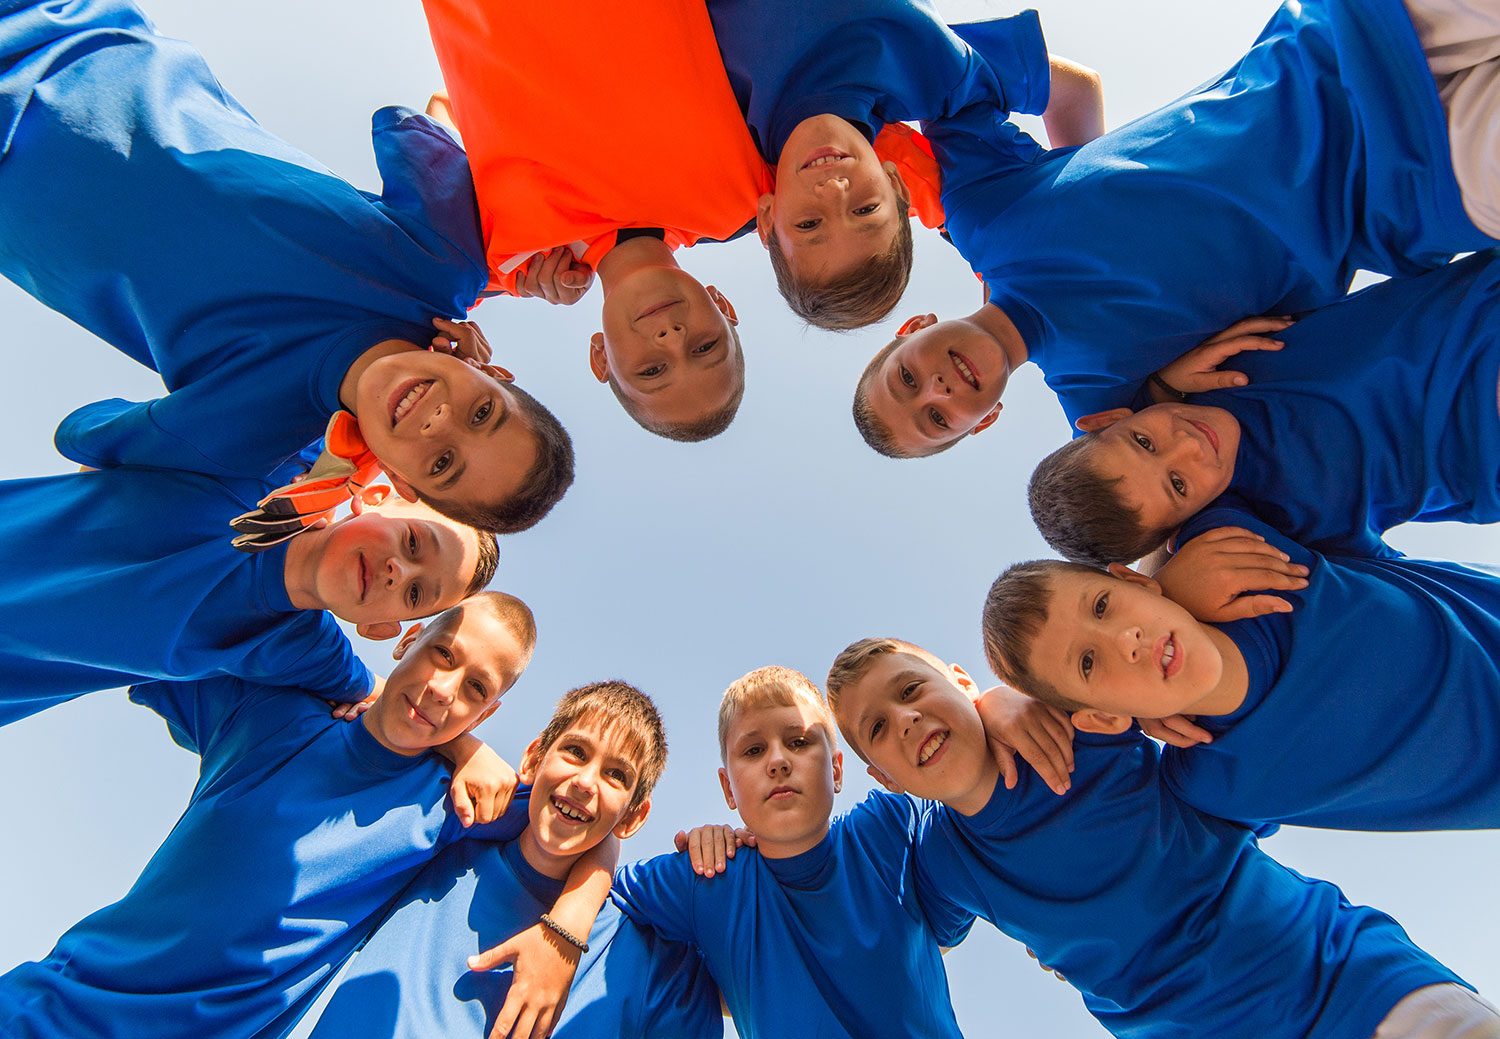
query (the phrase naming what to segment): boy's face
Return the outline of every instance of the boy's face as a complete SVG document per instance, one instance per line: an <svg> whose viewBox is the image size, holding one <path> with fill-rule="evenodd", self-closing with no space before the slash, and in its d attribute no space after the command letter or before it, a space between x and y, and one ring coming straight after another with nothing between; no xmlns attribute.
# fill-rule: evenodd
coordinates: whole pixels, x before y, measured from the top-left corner
<svg viewBox="0 0 1500 1039"><path fill-rule="evenodd" d="M895 237L901 212L907 207L894 164L881 162L863 134L847 120L831 115L819 115L802 121L789 135L778 160L775 192L761 199L756 223L763 243L774 233L799 284L822 285L870 258L888 251Z"/></svg>
<svg viewBox="0 0 1500 1039"><path fill-rule="evenodd" d="M1032 644L1030 666L1034 673L1048 676L1062 696L1110 715L1155 719L1177 714L1194 714L1196 705L1215 690L1223 673L1223 658L1201 624L1177 604L1161 595L1154 581L1133 574L1129 580L1108 576L1066 572L1049 576L1051 595L1046 626Z"/></svg>
<svg viewBox="0 0 1500 1039"><path fill-rule="evenodd" d="M313 582L326 608L342 619L358 624L408 620L439 612L463 600L478 563L478 535L473 529L442 516L423 504L406 502L393 495L378 507L367 507L363 513L340 520L326 529L319 553L311 561Z"/></svg>
<svg viewBox="0 0 1500 1039"><path fill-rule="evenodd" d="M364 438L403 497L486 503L504 500L517 492L537 457L538 445L530 422L497 374L500 369L472 364L450 355L409 349L374 360L359 381L356 391L356 412Z"/></svg>
<svg viewBox="0 0 1500 1039"><path fill-rule="evenodd" d="M438 618L430 625L412 624L397 647L399 661L387 679L384 690L361 719L382 744L399 753L414 755L445 743L471 729L491 713L525 667L526 651L512 631L483 607L460 607L458 612Z"/></svg>
<svg viewBox="0 0 1500 1039"><path fill-rule="evenodd" d="M539 741L534 741L523 759L520 778L533 786L529 803L530 833L537 849L553 860L576 857L598 844L611 832L625 840L643 824L650 810L649 800L630 810L630 803L640 777L640 767L619 726L610 725L599 715L584 715L542 754Z"/></svg>
<svg viewBox="0 0 1500 1039"><path fill-rule="evenodd" d="M738 811L746 826L756 833L761 852L772 857L784 857L805 851L816 845L827 833L834 797L842 778L842 755L835 747L822 715L801 702L792 706L751 708L735 718L726 737L725 766L718 771L728 807Z"/></svg>
<svg viewBox="0 0 1500 1039"><path fill-rule="evenodd" d="M1121 503L1138 509L1143 528L1174 530L1225 490L1233 477L1240 437L1240 424L1226 409L1165 402L1129 415L1124 409L1080 419L1080 428L1092 424L1090 420L1122 415L1106 426L1098 427L1089 455L1091 469L1104 478L1119 477L1118 491Z"/></svg>
<svg viewBox="0 0 1500 1039"><path fill-rule="evenodd" d="M889 787L946 803L965 802L987 776L992 789L997 768L990 755L984 729L972 699L973 683L962 669L944 665L928 654L897 651L878 656L860 680L846 686L840 696L839 721L851 743L872 766L872 774Z"/></svg>
<svg viewBox="0 0 1500 1039"><path fill-rule="evenodd" d="M927 455L966 434L981 432L996 419L1010 371L1010 362L1000 342L970 321L939 321L931 314L910 319L898 333L898 343L875 370L865 385L866 398L879 421L890 430L898 447L915 456Z"/></svg>
<svg viewBox="0 0 1500 1039"><path fill-rule="evenodd" d="M735 354L740 348L730 328L738 323L732 304L712 286L706 287L675 265L639 267L610 290L604 299L602 317L604 329L590 340L590 367L600 383L612 375L622 395L630 399L638 411L660 423L690 423L723 408L735 394L742 378Z"/></svg>

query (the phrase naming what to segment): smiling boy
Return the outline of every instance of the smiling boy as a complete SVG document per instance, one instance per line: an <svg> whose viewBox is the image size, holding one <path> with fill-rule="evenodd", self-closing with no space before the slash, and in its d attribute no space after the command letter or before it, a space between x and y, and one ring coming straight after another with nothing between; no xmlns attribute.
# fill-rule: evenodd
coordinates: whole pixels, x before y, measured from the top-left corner
<svg viewBox="0 0 1500 1039"><path fill-rule="evenodd" d="M446 772L429 750L462 735L490 714L526 666L536 633L529 609L512 597L486 592L405 633L383 695L353 724L331 719L324 703L297 690L223 677L188 683L153 683L132 688L131 698L163 715L174 741L202 757L201 775L185 812L126 896L71 928L44 961L22 964L0 978L0 1033L19 1036L139 1035L145 1026L157 1037L266 1037L286 1034L378 922L390 902L438 850L468 834L505 838L517 834L516 810L491 826L466 830L445 806ZM593 913L584 897L556 911L564 926L586 930ZM602 884L579 894L602 900Z"/></svg>
<svg viewBox="0 0 1500 1039"><path fill-rule="evenodd" d="M534 926L562 891L564 877L583 853L611 836L624 840L640 829L650 811L650 793L665 764L666 742L660 718L649 698L625 682L609 681L582 686L563 696L545 730L527 747L519 775L530 786L527 828L510 842L465 841L446 850L420 873L353 962L311 1034L317 1039L377 1035L400 1039L440 1035L460 1039L509 1034L513 1023L523 1035L549 1033L556 1037L643 1036L695 1039L723 1032L717 992L696 954L688 946L662 940L606 903L577 953L577 971L561 1017L514 1021L499 1017L513 978L510 971L464 970L465 960ZM554 941L572 949L555 931Z"/></svg>
<svg viewBox="0 0 1500 1039"><path fill-rule="evenodd" d="M1243 527L1309 571L1305 588L1280 591L1292 610L1215 625L1200 622L1162 593L1160 584L1117 565L1109 573L1056 560L1017 564L996 580L986 602L983 619L987 657L1005 682L1072 715L1074 727L1099 734L1124 732L1138 719L1190 714L1214 737L1207 745L1164 750L1164 774L1173 791L1200 810L1249 824L1286 823L1348 829L1400 830L1500 827L1500 662L1500 579L1458 564L1402 559L1322 556L1289 540L1247 513L1217 506L1194 517L1183 531L1183 541L1223 525ZM1372 644L1370 632L1384 632L1390 642ZM1175 579L1193 585L1203 574L1178 575Z"/></svg>
<svg viewBox="0 0 1500 1039"><path fill-rule="evenodd" d="M157 35L143 13L123 0L91 0L62 10L51 4L10 2L0 9L0 273L162 376L170 393L152 402L101 401L72 413L57 431L60 451L95 469L130 463L260 479L324 432L332 415L347 410L398 490L478 529L520 530L540 519L572 481L571 444L556 419L498 369L427 351L434 317L461 315L484 286L484 263L467 164L459 145L427 117L392 108L376 113L373 138L386 193L369 197L263 129L225 92L193 48Z"/></svg>
<svg viewBox="0 0 1500 1039"><path fill-rule="evenodd" d="M1194 810L1174 797L1161 783L1157 749L1137 730L1076 736L1072 790L1059 798L1027 767L1012 790L1004 787L974 700L978 691L966 672L907 642L866 638L841 651L829 671L828 692L845 739L885 787L935 801L925 810L917 846L917 873L922 903L944 946L957 944L981 916L1029 948L1081 992L1085 1007L1115 1036L1218 1037L1301 1036L1308 1039L1408 1036L1404 1016L1428 1000L1449 1001L1453 1009L1434 1015L1435 1035L1500 1036L1500 1017L1448 970L1414 945L1396 922L1373 908L1351 906L1333 884L1298 876L1261 852L1248 830ZM1016 694L1003 688L984 694L987 703ZM1484 1029L1460 1033L1458 1025L1477 1021Z"/></svg>
<svg viewBox="0 0 1500 1039"><path fill-rule="evenodd" d="M669 939L694 944L712 973L740 1035L747 1038L785 1035L788 1006L795 1009L799 1029L813 1035L958 1035L939 950L915 898L911 844L917 819L916 806L907 799L876 792L851 811L830 821L834 796L842 783L842 762L831 717L817 689L804 675L786 668L765 667L749 673L728 687L719 710L720 780L725 799L757 837L757 849L740 851L722 875L709 878L696 874L687 854L671 854L621 868L611 896L629 916Z"/></svg>

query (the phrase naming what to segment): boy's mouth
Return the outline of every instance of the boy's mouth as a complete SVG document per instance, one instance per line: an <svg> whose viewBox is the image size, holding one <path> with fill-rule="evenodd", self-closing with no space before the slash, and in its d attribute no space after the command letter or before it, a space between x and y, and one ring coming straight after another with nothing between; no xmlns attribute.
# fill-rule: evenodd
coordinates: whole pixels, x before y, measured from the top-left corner
<svg viewBox="0 0 1500 1039"><path fill-rule="evenodd" d="M388 409L392 429L412 412L418 402L427 394L435 381L430 379L409 379L398 386L388 400Z"/></svg>
<svg viewBox="0 0 1500 1039"><path fill-rule="evenodd" d="M370 574L368 564L365 556L361 551L357 557L359 601L363 603L367 597L370 580Z"/></svg>
<svg viewBox="0 0 1500 1039"><path fill-rule="evenodd" d="M950 734L947 730L938 730L928 736L919 748L917 761L918 767L926 767L934 757L939 755L946 745L947 740Z"/></svg>
<svg viewBox="0 0 1500 1039"><path fill-rule="evenodd" d="M550 797L550 804L558 814L570 822L580 824L587 824L593 822L593 816L582 808L555 794Z"/></svg>
<svg viewBox="0 0 1500 1039"><path fill-rule="evenodd" d="M665 301L659 302L650 306L646 309L638 314L636 320L639 321L657 313L665 310L682 302L680 299L673 298Z"/></svg>
<svg viewBox="0 0 1500 1039"><path fill-rule="evenodd" d="M972 363L963 355L950 350L948 355L955 370L963 381L976 392L980 390L981 385L974 371Z"/></svg>
<svg viewBox="0 0 1500 1039"><path fill-rule="evenodd" d="M1156 658L1158 666L1165 678L1170 678L1179 672L1183 664L1182 655L1174 634L1170 633L1158 641L1156 648Z"/></svg>
<svg viewBox="0 0 1500 1039"><path fill-rule="evenodd" d="M1220 441L1218 436L1214 430L1206 424L1196 420L1189 420L1191 424L1201 432L1212 448L1217 459L1220 453Z"/></svg>
<svg viewBox="0 0 1500 1039"><path fill-rule="evenodd" d="M847 153L832 147L824 147L815 150L799 168L799 172L827 165L831 165L843 160L851 158Z"/></svg>
<svg viewBox="0 0 1500 1039"><path fill-rule="evenodd" d="M437 725L422 712L418 708L408 695L405 699L408 705L408 715L410 720L415 721L419 721L431 728L436 729Z"/></svg>
<svg viewBox="0 0 1500 1039"><path fill-rule="evenodd" d="M784 800L797 795L801 792L789 786L777 786L768 794L766 800L771 801L780 800Z"/></svg>

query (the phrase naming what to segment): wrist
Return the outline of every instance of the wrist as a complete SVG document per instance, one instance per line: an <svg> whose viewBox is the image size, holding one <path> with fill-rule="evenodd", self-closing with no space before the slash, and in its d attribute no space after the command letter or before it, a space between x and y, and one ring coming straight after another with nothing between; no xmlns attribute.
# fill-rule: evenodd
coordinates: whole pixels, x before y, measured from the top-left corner
<svg viewBox="0 0 1500 1039"><path fill-rule="evenodd" d="M1150 391L1153 399L1156 403L1185 403L1188 399L1188 394L1171 385L1163 376L1161 372L1152 372L1149 378Z"/></svg>

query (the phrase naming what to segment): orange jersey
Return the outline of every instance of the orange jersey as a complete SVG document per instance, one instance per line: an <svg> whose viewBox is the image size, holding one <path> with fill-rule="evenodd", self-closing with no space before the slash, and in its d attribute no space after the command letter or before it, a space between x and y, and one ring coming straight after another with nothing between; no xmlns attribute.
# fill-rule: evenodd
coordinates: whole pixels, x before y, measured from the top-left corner
<svg viewBox="0 0 1500 1039"><path fill-rule="evenodd" d="M757 152L729 84L703 0L588 0L564 5L517 0L423 0L455 120L468 151L478 197L493 291L511 291L530 256L566 244L591 266L614 245L616 230L634 227L662 228L668 245L676 249L703 238L728 239L754 217L759 195L771 190L771 171Z"/></svg>

